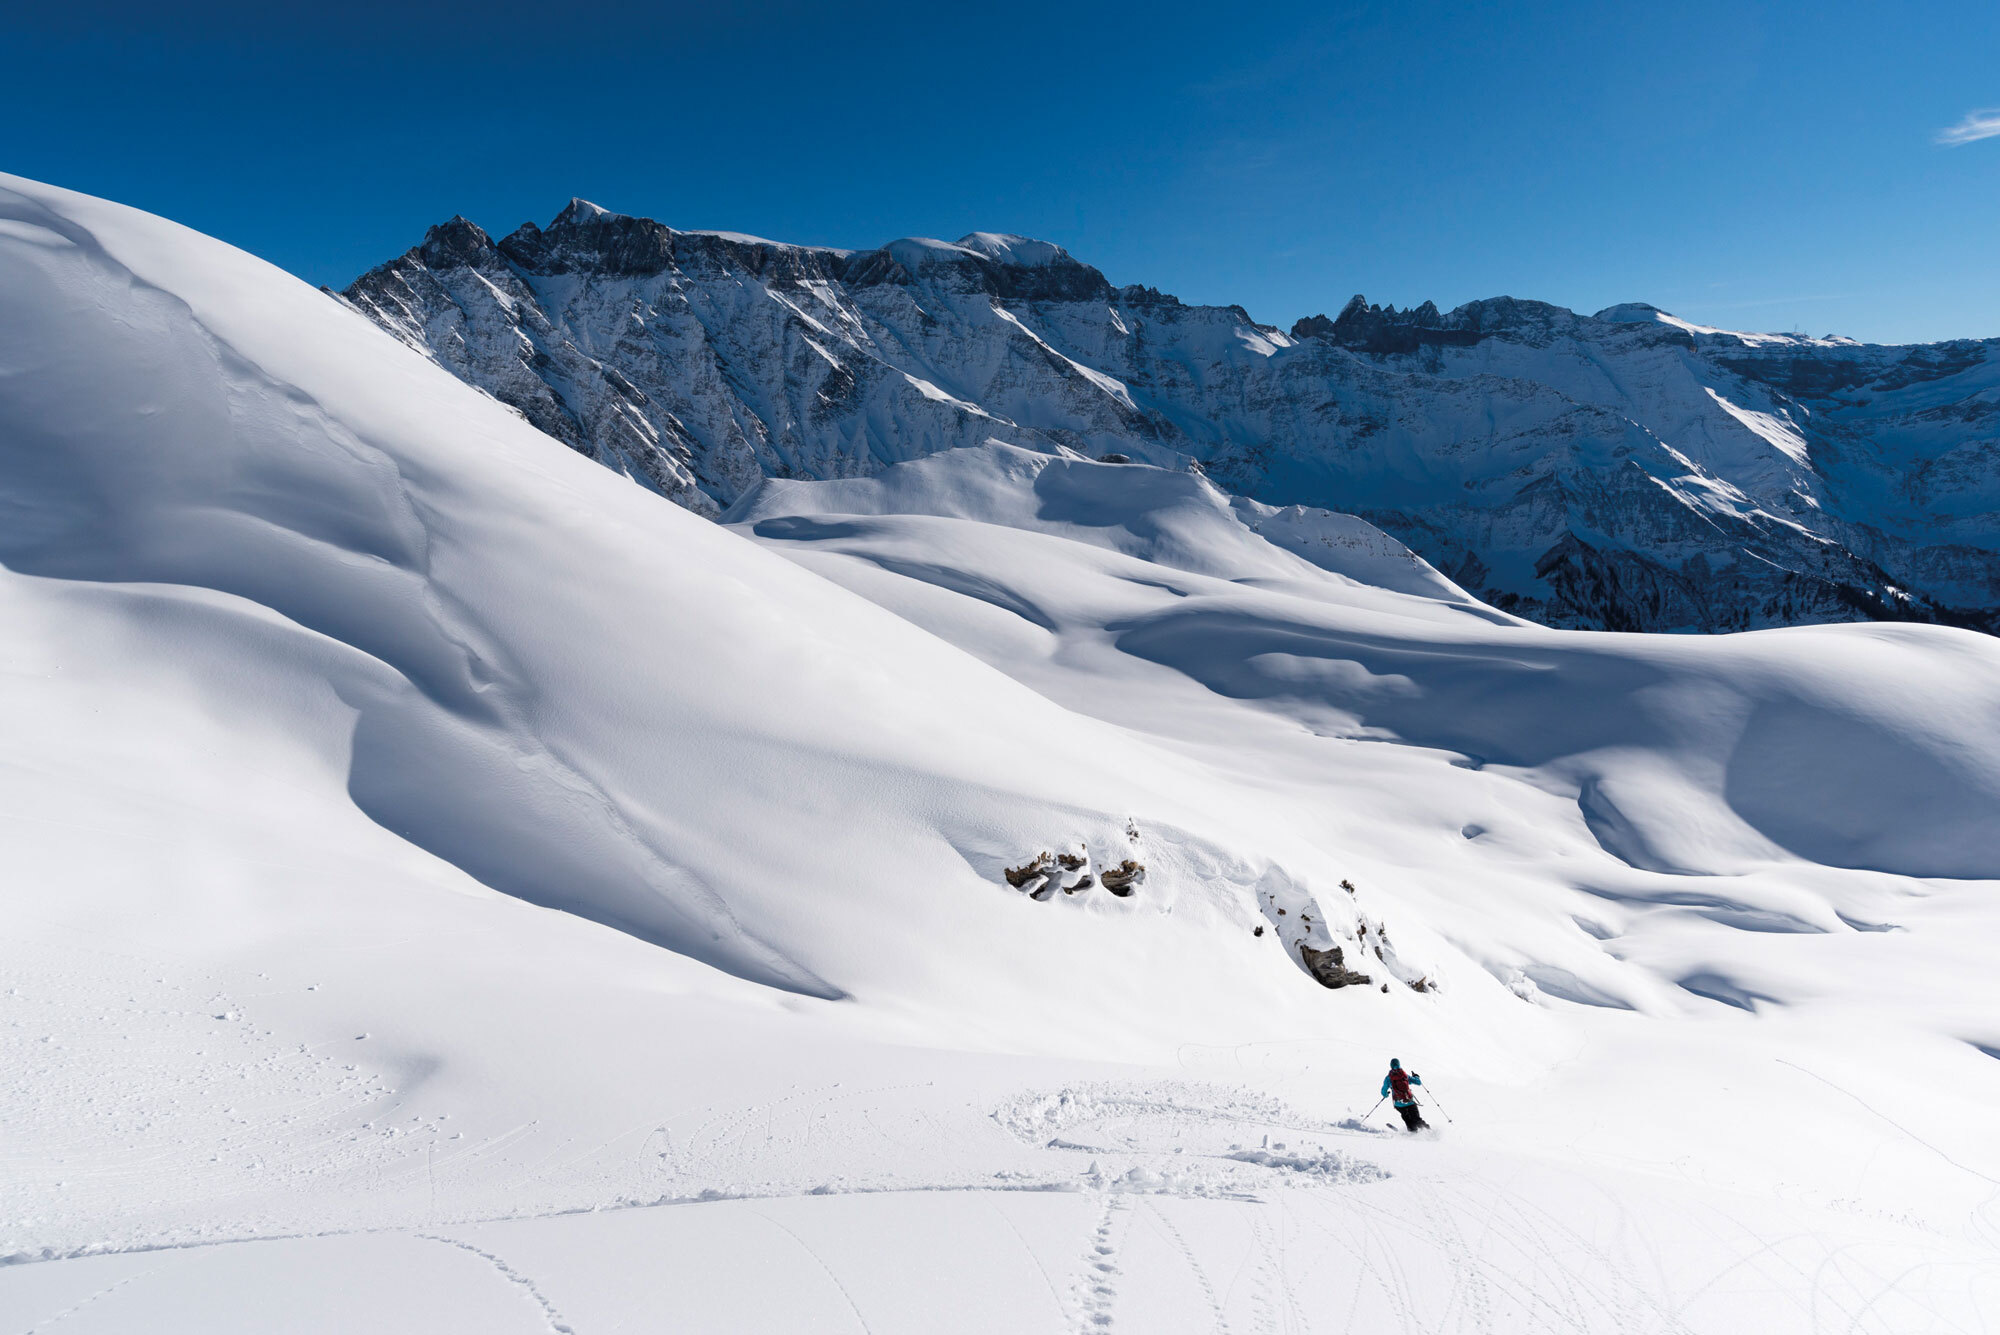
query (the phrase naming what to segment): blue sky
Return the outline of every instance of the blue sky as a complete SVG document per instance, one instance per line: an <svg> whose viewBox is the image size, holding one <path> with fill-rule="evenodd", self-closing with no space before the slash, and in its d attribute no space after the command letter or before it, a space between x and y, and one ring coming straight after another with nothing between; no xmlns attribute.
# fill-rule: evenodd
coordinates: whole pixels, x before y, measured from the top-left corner
<svg viewBox="0 0 2000 1335"><path fill-rule="evenodd" d="M363 0L274 18L268 5L138 6L79 0L0 18L9 75L0 85L8 151L0 167L145 207L240 244L313 281L336 285L415 244L427 224L461 212L497 232L552 216L572 194L673 224L859 248L907 234L1013 231L1054 239L1119 282L1147 282L1192 301L1237 303L1272 324L1339 307L1354 292L1399 305L1513 294L1585 309L1643 299L1704 323L1905 341L2000 334L2000 5L1853 4L1217 5L994 4L977 7L625 4L432 6Z"/></svg>

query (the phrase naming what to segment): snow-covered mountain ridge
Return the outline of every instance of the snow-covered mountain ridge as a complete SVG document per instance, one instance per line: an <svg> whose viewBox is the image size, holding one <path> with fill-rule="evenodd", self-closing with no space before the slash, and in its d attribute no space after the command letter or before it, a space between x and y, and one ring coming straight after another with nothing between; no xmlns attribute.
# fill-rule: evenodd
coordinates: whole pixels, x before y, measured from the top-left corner
<svg viewBox="0 0 2000 1335"><path fill-rule="evenodd" d="M1229 489L1271 504L1317 506L1366 516L1486 601L1552 625L1610 629L1713 630L1872 618L1938 620L1992 630L2000 603L2000 339L1899 347L1701 327L1636 302L1588 315L1512 297L1403 311L1353 302L1281 332L1236 307L1190 306L1148 287L1117 285L1051 243L980 232L951 243L911 237L861 252L787 245L732 233L685 232L575 200L545 228L529 223L499 241L461 217L431 229L421 246L357 279L344 297L390 331L577 449L704 515L715 516L765 478L840 478L984 440L1203 468Z"/></svg>

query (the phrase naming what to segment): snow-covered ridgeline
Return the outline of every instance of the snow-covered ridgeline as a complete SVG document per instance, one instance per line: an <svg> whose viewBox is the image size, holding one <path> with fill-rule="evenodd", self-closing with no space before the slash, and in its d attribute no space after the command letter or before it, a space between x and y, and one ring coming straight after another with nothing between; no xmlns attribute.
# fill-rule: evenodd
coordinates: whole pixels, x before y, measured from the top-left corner
<svg viewBox="0 0 2000 1335"><path fill-rule="evenodd" d="M979 232L953 243L907 238L867 252L791 246L728 233L684 232L575 201L545 229L529 223L499 242L462 217L433 229L420 247L356 280L345 297L391 331L575 447L701 513L715 515L763 478L841 478L995 436L1028 448L1119 454L1171 467L1197 460L1225 486L1269 504L1319 506L1366 515L1487 601L1555 625L1619 629L1710 630L1874 618L1944 619L1987 628L2000 601L2000 368L1992 342L1889 348L1805 336L1740 334L1698 326L1636 303L1587 316L1514 298L1400 312L1361 303L1280 332L1235 307L1189 306L1147 287L1119 287L1049 243Z"/></svg>

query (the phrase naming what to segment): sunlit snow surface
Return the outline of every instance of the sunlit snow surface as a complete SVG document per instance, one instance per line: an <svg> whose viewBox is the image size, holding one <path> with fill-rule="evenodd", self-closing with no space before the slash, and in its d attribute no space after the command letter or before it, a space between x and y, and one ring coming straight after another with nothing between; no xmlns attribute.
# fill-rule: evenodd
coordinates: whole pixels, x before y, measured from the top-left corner
<svg viewBox="0 0 2000 1335"><path fill-rule="evenodd" d="M1550 632L1487 609L1358 519L1233 500L1194 475L977 445L845 483L766 483L713 526L575 456L321 294L222 244L125 209L9 178L0 192L0 1218L0 1326L63 1331L1949 1331L2000 1327L2000 641L1932 627L1841 626L1696 640ZM1001 869L1061 849L1148 865L1139 892L1026 898ZM1371 1104L1390 1055L1424 1073L1440 1138L1406 1138ZM1369 986L1322 989L1292 949L1302 935L1373 975Z"/></svg>

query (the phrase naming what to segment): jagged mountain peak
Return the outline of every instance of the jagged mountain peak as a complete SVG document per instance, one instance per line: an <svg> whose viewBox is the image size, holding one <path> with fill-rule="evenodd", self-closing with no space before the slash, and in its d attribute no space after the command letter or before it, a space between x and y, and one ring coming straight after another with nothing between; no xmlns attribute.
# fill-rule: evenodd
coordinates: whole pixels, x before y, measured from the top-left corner
<svg viewBox="0 0 2000 1335"><path fill-rule="evenodd" d="M435 266L470 266L489 260L495 253L494 243L488 233L462 215L455 215L447 221L429 228L418 251L426 263Z"/></svg>
<svg viewBox="0 0 2000 1335"><path fill-rule="evenodd" d="M1235 306L1187 305L1144 286L1117 287L1055 242L979 231L951 241L911 236L858 252L787 245L737 233L683 231L574 200L545 227L527 224L497 243L462 217L432 229L423 245L347 290L356 307L523 413L539 428L704 515L717 515L763 479L869 476L888 464L994 439L1030 448L1203 466L1223 486L1261 501L1359 511L1489 602L1555 624L1624 629L1718 629L1864 617L1920 617L2000 625L2000 450L1992 444L2000 389L2000 342L1897 348L1706 329L1637 302L1586 315L1549 303L1501 295L1453 307L1376 305L1360 295L1281 334Z"/></svg>
<svg viewBox="0 0 2000 1335"><path fill-rule="evenodd" d="M524 223L499 244L506 256L526 269L558 272L582 269L632 275L658 274L673 263L672 230L652 220L613 213L581 199L573 199L544 229L531 222Z"/></svg>
<svg viewBox="0 0 2000 1335"><path fill-rule="evenodd" d="M1471 301L1442 313L1432 300L1404 310L1370 303L1358 293L1331 320L1323 314L1302 318L1292 327L1294 339L1320 338L1348 348L1378 355L1406 354L1431 346L1467 346L1500 334L1541 346L1556 338L1577 336L1585 319L1613 323L1641 323L1654 320L1685 332L1700 329L1637 302L1608 310L1627 313L1614 320L1605 313L1586 318L1563 306L1505 295Z"/></svg>
<svg viewBox="0 0 2000 1335"><path fill-rule="evenodd" d="M592 222L615 220L627 216L603 207L581 197L577 196L572 198L552 222L551 227Z"/></svg>
<svg viewBox="0 0 2000 1335"><path fill-rule="evenodd" d="M781 243L739 233L720 231L680 231L653 219L611 211L576 197L544 228L527 221L499 244L506 258L525 271L536 273L592 273L632 277L649 277L688 266L772 277L821 277L823 267L843 260L847 252Z"/></svg>
<svg viewBox="0 0 2000 1335"><path fill-rule="evenodd" d="M1378 354L1408 353L1427 346L1470 345L1482 336L1477 326L1463 317L1464 306L1446 316L1430 300L1403 312L1392 306L1371 305L1363 295L1356 294L1332 320L1321 314L1298 320L1291 331L1293 339L1319 338L1347 348Z"/></svg>
<svg viewBox="0 0 2000 1335"><path fill-rule="evenodd" d="M527 274L596 273L610 276L647 277L686 267L776 281L826 280L856 286L941 282L955 290L983 292L1007 300L1109 300L1116 292L1098 269L1079 261L1056 243L1013 234L974 231L954 243L927 237L903 237L868 251L797 245L731 231L676 229L655 220L613 211L576 196L545 226L527 221L497 242L476 224L460 215L427 230L425 242L388 267L403 263L440 271L508 264ZM1153 290L1133 288L1134 299L1172 303Z"/></svg>

